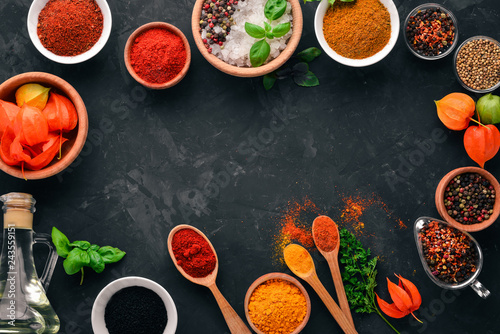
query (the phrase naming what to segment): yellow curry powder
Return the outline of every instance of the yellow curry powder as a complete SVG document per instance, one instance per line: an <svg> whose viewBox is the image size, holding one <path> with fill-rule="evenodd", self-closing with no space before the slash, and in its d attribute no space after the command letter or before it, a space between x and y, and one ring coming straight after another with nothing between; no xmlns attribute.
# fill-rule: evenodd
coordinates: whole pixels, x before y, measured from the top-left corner
<svg viewBox="0 0 500 334"><path fill-rule="evenodd" d="M323 31L325 39L330 47L341 56L352 59L363 59L371 56L382 50L389 41L391 33L390 14L382 3L378 0L358 0L351 2L335 1L333 5L328 8L323 21Z"/></svg>
<svg viewBox="0 0 500 334"><path fill-rule="evenodd" d="M297 286L283 279L273 279L260 284L253 292L250 298L248 307L250 320L259 330L267 334L288 334L294 331L303 321L307 313L307 303L305 297Z"/></svg>
<svg viewBox="0 0 500 334"><path fill-rule="evenodd" d="M289 268L293 271L304 274L308 273L313 267L313 262L311 257L307 250L301 246L296 244L291 244L284 249L284 255L285 261Z"/></svg>

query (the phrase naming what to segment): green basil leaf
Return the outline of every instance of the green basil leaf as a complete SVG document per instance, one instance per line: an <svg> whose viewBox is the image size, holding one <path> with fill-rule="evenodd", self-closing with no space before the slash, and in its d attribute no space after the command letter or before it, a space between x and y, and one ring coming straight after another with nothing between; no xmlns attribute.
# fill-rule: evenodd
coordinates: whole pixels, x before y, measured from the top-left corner
<svg viewBox="0 0 500 334"><path fill-rule="evenodd" d="M249 36L256 38L260 38L258 39L265 37L265 29L255 24L249 23L250 22L245 22L245 30Z"/></svg>
<svg viewBox="0 0 500 334"><path fill-rule="evenodd" d="M270 32L272 29L271 25L267 22L264 22L265 31L268 32Z"/></svg>
<svg viewBox="0 0 500 334"><path fill-rule="evenodd" d="M257 67L260 66L265 62L268 57L270 53L270 46L265 40L261 40L253 44L250 50L250 60L253 67Z"/></svg>
<svg viewBox="0 0 500 334"><path fill-rule="evenodd" d="M335 1L336 0L328 0L329 3L332 7L334 5Z"/></svg>
<svg viewBox="0 0 500 334"><path fill-rule="evenodd" d="M300 52L296 55L301 61L310 62L320 55L321 54L321 50L315 47L311 47L309 48L304 50Z"/></svg>
<svg viewBox="0 0 500 334"><path fill-rule="evenodd" d="M264 10L265 17L270 21L276 20L277 19L281 17L284 13L286 9L287 5L287 1L285 0L268 0L266 3Z"/></svg>
<svg viewBox="0 0 500 334"><path fill-rule="evenodd" d="M281 37L288 33L290 30L290 26L291 28L290 22L286 22L288 23L282 23L277 25L273 28L272 32L274 35L274 37Z"/></svg>
<svg viewBox="0 0 500 334"><path fill-rule="evenodd" d="M80 271L81 267L88 266L90 262L90 258L88 253L79 248L74 248L68 255L66 259L64 260L63 265L65 271L68 275L72 275Z"/></svg>
<svg viewBox="0 0 500 334"><path fill-rule="evenodd" d="M95 251L99 250L100 246L96 244L92 244L89 248L89 250L91 250Z"/></svg>
<svg viewBox="0 0 500 334"><path fill-rule="evenodd" d="M277 79L275 73L273 73L275 72L264 75L263 79L263 83L265 90L270 90L273 86Z"/></svg>
<svg viewBox="0 0 500 334"><path fill-rule="evenodd" d="M273 39L275 37L273 33L271 32L267 32L266 34L266 38L271 39Z"/></svg>
<svg viewBox="0 0 500 334"><path fill-rule="evenodd" d="M309 66L307 63L303 62L299 62L293 66L293 74L296 75L306 75L309 70Z"/></svg>
<svg viewBox="0 0 500 334"><path fill-rule="evenodd" d="M126 253L117 248L116 248L109 246L102 246L97 252L102 258L105 264L108 264L117 262L122 259L125 255Z"/></svg>
<svg viewBox="0 0 500 334"><path fill-rule="evenodd" d="M62 257L65 258L67 257L72 248L68 239L64 234L55 227L54 228L53 226L51 235L52 237L52 241L54 244L56 248L57 254Z"/></svg>
<svg viewBox="0 0 500 334"><path fill-rule="evenodd" d="M319 85L319 81L317 77L310 71L309 70L306 74L300 75L298 75L300 76L294 75L294 80L297 85L304 87L310 87L317 86Z"/></svg>
<svg viewBox="0 0 500 334"><path fill-rule="evenodd" d="M105 269L105 264L103 259L100 254L99 254L95 251L89 249L87 252L89 256L90 260L89 265L95 272L100 273Z"/></svg>
<svg viewBox="0 0 500 334"><path fill-rule="evenodd" d="M70 242L70 246L75 247L77 247L83 250L87 250L91 245L88 241L75 241L71 243Z"/></svg>
<svg viewBox="0 0 500 334"><path fill-rule="evenodd" d="M281 68L280 68L276 71L276 75L277 79L283 79L290 76L292 74L292 70L288 65Z"/></svg>

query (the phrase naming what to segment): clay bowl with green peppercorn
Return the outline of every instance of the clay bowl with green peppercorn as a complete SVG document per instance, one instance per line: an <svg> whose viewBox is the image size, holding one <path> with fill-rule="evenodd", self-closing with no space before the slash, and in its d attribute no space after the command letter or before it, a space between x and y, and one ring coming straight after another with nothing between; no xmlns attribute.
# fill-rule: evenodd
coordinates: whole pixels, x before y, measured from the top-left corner
<svg viewBox="0 0 500 334"><path fill-rule="evenodd" d="M464 41L458 48L454 56L454 71L458 81L463 87L472 92L479 93L486 93L491 92L500 87L500 43L494 39L486 36L474 36Z"/></svg>
<svg viewBox="0 0 500 334"><path fill-rule="evenodd" d="M443 177L436 188L435 197L435 203L440 216L446 221L458 229L469 232L473 232L482 230L488 227L495 222L500 213L500 201L496 200L496 196L500 191L500 184L492 174L481 168L477 167L461 167L451 171Z"/></svg>

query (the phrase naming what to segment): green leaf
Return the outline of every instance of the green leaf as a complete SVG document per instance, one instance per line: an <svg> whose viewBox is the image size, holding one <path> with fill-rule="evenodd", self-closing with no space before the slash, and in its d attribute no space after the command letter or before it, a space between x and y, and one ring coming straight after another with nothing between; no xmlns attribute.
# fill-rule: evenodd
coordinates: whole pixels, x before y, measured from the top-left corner
<svg viewBox="0 0 500 334"><path fill-rule="evenodd" d="M271 25L267 22L264 22L265 31L268 32L270 32L272 29Z"/></svg>
<svg viewBox="0 0 500 334"><path fill-rule="evenodd" d="M287 2L286 0L268 0L264 8L264 13L266 18L270 21L276 20L282 16L286 10Z"/></svg>
<svg viewBox="0 0 500 334"><path fill-rule="evenodd" d="M92 244L89 249L90 250L97 251L100 247L100 246L96 244Z"/></svg>
<svg viewBox="0 0 500 334"><path fill-rule="evenodd" d="M75 247L77 247L83 250L87 250L90 246L90 243L87 241L75 241L71 243L70 242L70 246Z"/></svg>
<svg viewBox="0 0 500 334"><path fill-rule="evenodd" d="M88 253L79 248L74 248L68 255L66 259L64 260L63 265L65 271L68 275L72 275L80 271L84 266L88 266L90 262L90 258Z"/></svg>
<svg viewBox="0 0 500 334"><path fill-rule="evenodd" d="M257 67L260 66L265 62L268 57L270 53L270 46L265 40L261 40L253 44L250 50L250 60L253 67Z"/></svg>
<svg viewBox="0 0 500 334"><path fill-rule="evenodd" d="M113 263L117 262L122 259L125 255L126 253L117 248L116 248L109 246L105 246L100 248L97 252L102 258L105 264Z"/></svg>
<svg viewBox="0 0 500 334"><path fill-rule="evenodd" d="M89 255L90 261L89 265L95 272L100 273L104 270L105 266L104 260L98 252L89 249L88 251L87 251Z"/></svg>
<svg viewBox="0 0 500 334"><path fill-rule="evenodd" d="M270 90L273 86L277 79L275 73L273 73L275 72L264 75L263 79L263 83L265 90Z"/></svg>
<svg viewBox="0 0 500 334"><path fill-rule="evenodd" d="M72 250L72 248L68 239L64 234L55 227L54 228L53 226L51 235L52 237L52 241L54 244L56 248L58 255L64 258L66 258L71 250Z"/></svg>
<svg viewBox="0 0 500 334"><path fill-rule="evenodd" d="M290 30L290 22L285 22L287 23L282 23L275 26L272 31L273 34L275 38L281 37L288 33Z"/></svg>
<svg viewBox="0 0 500 334"><path fill-rule="evenodd" d="M309 70L306 74L297 76L298 75L294 75L294 80L297 85L305 87L310 87L317 86L319 85L319 81L317 77L310 71Z"/></svg>
<svg viewBox="0 0 500 334"><path fill-rule="evenodd" d="M320 55L321 54L321 50L315 47L311 47L309 48L304 50L300 52L296 55L300 60L306 62L310 62Z"/></svg>
<svg viewBox="0 0 500 334"><path fill-rule="evenodd" d="M296 75L306 75L309 70L309 66L307 63L303 62L299 62L293 66L293 74Z"/></svg>
<svg viewBox="0 0 500 334"><path fill-rule="evenodd" d="M266 32L266 38L271 39L273 39L275 37L273 33L271 32Z"/></svg>
<svg viewBox="0 0 500 334"><path fill-rule="evenodd" d="M245 30L249 36L256 38L264 38L266 34L265 29L255 24L249 23L250 22L245 22Z"/></svg>

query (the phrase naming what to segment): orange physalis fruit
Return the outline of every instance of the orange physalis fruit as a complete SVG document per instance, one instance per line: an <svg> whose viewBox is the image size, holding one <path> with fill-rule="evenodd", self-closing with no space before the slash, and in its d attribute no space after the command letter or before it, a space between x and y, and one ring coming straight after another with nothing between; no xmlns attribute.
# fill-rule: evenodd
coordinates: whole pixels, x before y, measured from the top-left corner
<svg viewBox="0 0 500 334"><path fill-rule="evenodd" d="M47 88L41 85L34 83L29 83L31 84L26 84L17 89L15 94L17 106L22 107L25 103L40 110L44 108L47 102L50 88Z"/></svg>
<svg viewBox="0 0 500 334"><path fill-rule="evenodd" d="M387 278L389 294L394 302L391 304L387 303L376 294L378 304L383 313L393 318L401 318L411 313L416 320L421 321L412 313L420 307L421 303L421 297L419 291L413 283L403 277L396 275L399 279L398 285L395 284Z"/></svg>
<svg viewBox="0 0 500 334"><path fill-rule="evenodd" d="M42 152L34 157L29 161L25 163L27 167L32 170L37 170L41 169L49 164L54 158L60 148L60 135L51 133L50 138L42 147ZM62 138L61 144L69 139Z"/></svg>
<svg viewBox="0 0 500 334"><path fill-rule="evenodd" d="M66 132L72 130L77 126L78 116L76 109L71 101L67 98L61 95L52 92L46 105L42 112L45 116L48 122L49 126L49 131L62 131Z"/></svg>
<svg viewBox="0 0 500 334"><path fill-rule="evenodd" d="M464 132L464 146L466 151L470 158L484 168L485 162L493 158L500 148L500 133L498 129L495 125L481 125L477 126L471 126Z"/></svg>
<svg viewBox="0 0 500 334"><path fill-rule="evenodd" d="M14 132L20 139L20 143L24 145L35 145L48 140L48 131L49 133L48 124L46 118L38 108L32 107L27 104L24 104L12 123Z"/></svg>
<svg viewBox="0 0 500 334"><path fill-rule="evenodd" d="M13 142L16 137L16 136L12 127L12 126L8 125L5 129L1 138L0 147L0 156L4 162L8 165L15 166L21 164L18 160L13 158L11 154L11 147Z"/></svg>
<svg viewBox="0 0 500 334"><path fill-rule="evenodd" d="M466 94L462 93L452 93L447 95L439 101L435 101L437 108L437 114L442 123L448 128L452 130L462 130L467 128L471 117L474 116L475 106L474 100Z"/></svg>
<svg viewBox="0 0 500 334"><path fill-rule="evenodd" d="M0 101L0 138L2 137L3 133L8 125L13 121L17 115L20 109L16 104L9 102L1 100Z"/></svg>

